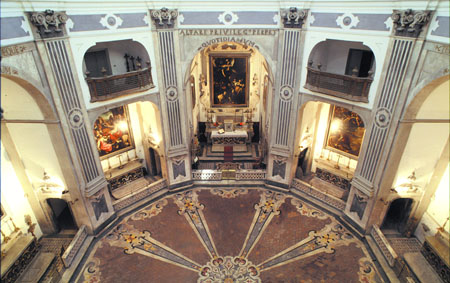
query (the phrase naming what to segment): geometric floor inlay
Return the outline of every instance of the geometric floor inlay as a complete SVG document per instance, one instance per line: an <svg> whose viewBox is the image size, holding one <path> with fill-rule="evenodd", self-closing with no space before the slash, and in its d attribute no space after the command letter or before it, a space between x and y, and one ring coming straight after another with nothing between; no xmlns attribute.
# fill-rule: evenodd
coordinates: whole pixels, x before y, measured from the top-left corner
<svg viewBox="0 0 450 283"><path fill-rule="evenodd" d="M194 189L163 198L125 218L102 239L97 242L84 265L78 282L263 282L383 282L375 267L364 245L332 216L300 200L279 192L256 188L242 189L216 189Z"/></svg>

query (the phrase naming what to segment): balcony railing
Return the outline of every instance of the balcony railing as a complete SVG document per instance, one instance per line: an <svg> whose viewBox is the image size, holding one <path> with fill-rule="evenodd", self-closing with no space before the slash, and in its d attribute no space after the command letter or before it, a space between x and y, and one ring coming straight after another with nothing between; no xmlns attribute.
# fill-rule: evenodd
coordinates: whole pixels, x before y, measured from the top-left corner
<svg viewBox="0 0 450 283"><path fill-rule="evenodd" d="M360 77L344 75L329 73L308 67L307 68L308 71L307 76L306 87L307 89L325 94L347 99L353 101L368 102L368 96L371 84L373 79L369 77Z"/></svg>
<svg viewBox="0 0 450 283"><path fill-rule="evenodd" d="M108 100L123 95L138 91L143 91L154 87L151 72L151 67L122 74L91 78L89 76L86 80L89 87L91 98L91 102Z"/></svg>

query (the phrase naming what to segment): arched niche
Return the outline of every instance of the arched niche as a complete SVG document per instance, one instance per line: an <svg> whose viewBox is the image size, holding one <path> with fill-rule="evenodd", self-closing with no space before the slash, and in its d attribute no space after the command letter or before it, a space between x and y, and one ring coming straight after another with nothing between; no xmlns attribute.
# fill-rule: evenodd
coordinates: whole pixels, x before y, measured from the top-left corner
<svg viewBox="0 0 450 283"><path fill-rule="evenodd" d="M67 151L60 123L51 105L42 93L30 83L18 77L2 75L1 93L3 114L2 121L2 144L8 157L7 163L14 169L14 175L7 176L1 181L8 183L8 178L16 179L21 186L13 189L8 186L2 186L2 194L6 194L11 190L23 190L24 194L28 195L28 202L41 229L44 234L50 234L57 231L56 224L52 221L50 209L42 204L49 196L70 200L78 198L79 190L74 173L69 165L71 161ZM74 210L77 223L85 216L85 210L77 206L82 202L78 202ZM51 178L51 189L49 189L47 177Z"/></svg>
<svg viewBox="0 0 450 283"><path fill-rule="evenodd" d="M424 241L425 236L434 235L449 215L448 186L448 181L442 182L448 174L449 146L449 76L443 76L432 81L416 94L407 107L400 121L394 143L380 187L379 198L387 201L379 203L372 217L374 223L380 225L388 209L387 204L390 200L399 196L405 198L412 198L417 204L417 208L413 211L408 219L408 225L404 233L408 235L415 233L419 240ZM444 229L448 231L448 224Z"/></svg>
<svg viewBox="0 0 450 283"><path fill-rule="evenodd" d="M352 101L361 102L369 102L369 92L376 69L375 55L370 48L361 42L327 39L316 44L312 49L308 57L307 75L305 88L315 92L342 98Z"/></svg>
<svg viewBox="0 0 450 283"><path fill-rule="evenodd" d="M105 109L96 111L98 116L93 120L92 125L93 132L92 137L97 145L98 155L100 159L105 177L111 186L111 193L114 198L118 199L126 196L133 192L142 188L153 182L166 177L166 166L164 158L164 145L160 115L160 111L157 105L149 101L137 101L132 103L126 104L111 105Z"/></svg>
<svg viewBox="0 0 450 283"><path fill-rule="evenodd" d="M233 42L223 42L204 46L195 54L185 75L185 92L188 104L189 121L191 138L191 145L195 146L197 142L204 143L210 142L208 132L212 124L217 123L216 127L224 126L225 120L233 120L233 127L246 130L249 134L248 143L254 143L265 144L268 131L268 124L272 100L273 84L274 80L271 67L259 49L244 44ZM223 73L213 73L223 65L231 66L224 69ZM246 97L241 100L234 100L239 94ZM199 150L193 148L192 153L199 154ZM218 86L222 82L222 89Z"/></svg>
<svg viewBox="0 0 450 283"><path fill-rule="evenodd" d="M367 126L363 118L358 113L343 106L328 103L320 101L308 101L299 110L294 149L294 153L296 166L293 166L292 176L303 181L308 183L317 189L336 198L346 201L350 188L350 183L354 175L358 162L358 157L361 152L365 131Z"/></svg>

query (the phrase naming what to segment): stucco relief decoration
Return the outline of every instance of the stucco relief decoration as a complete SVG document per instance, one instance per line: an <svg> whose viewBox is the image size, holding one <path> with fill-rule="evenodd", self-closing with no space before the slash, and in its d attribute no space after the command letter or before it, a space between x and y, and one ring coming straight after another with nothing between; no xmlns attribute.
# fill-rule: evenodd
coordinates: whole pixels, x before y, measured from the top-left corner
<svg viewBox="0 0 450 283"><path fill-rule="evenodd" d="M177 88L173 86L171 86L167 88L166 92L166 96L169 101L173 101L177 99L178 97L178 95Z"/></svg>
<svg viewBox="0 0 450 283"><path fill-rule="evenodd" d="M280 94L281 99L287 101L291 99L293 95L293 89L289 86L286 85L281 87Z"/></svg>
<svg viewBox="0 0 450 283"><path fill-rule="evenodd" d="M184 154L183 156L178 156L171 159L172 163L173 177L175 179L177 179L179 175L186 177L185 162L184 158L185 158Z"/></svg>
<svg viewBox="0 0 450 283"><path fill-rule="evenodd" d="M360 220L361 219L362 219L366 207L368 202L368 198L366 195L356 192L352 201L351 207L350 208L350 212L353 212L357 214Z"/></svg>
<svg viewBox="0 0 450 283"><path fill-rule="evenodd" d="M346 30L350 29L353 27L357 27L357 26L359 22L359 18L358 17L353 15L354 14L346 13L342 14L344 15L339 16L336 20L337 25Z"/></svg>
<svg viewBox="0 0 450 283"><path fill-rule="evenodd" d="M380 128L386 128L388 125L390 121L391 117L391 115L388 109L384 108L378 108L375 115L375 124Z"/></svg>
<svg viewBox="0 0 450 283"><path fill-rule="evenodd" d="M225 25L231 25L238 21L239 20L238 16L234 13L230 11L226 11L221 14L220 14L218 18L219 22L223 23Z"/></svg>
<svg viewBox="0 0 450 283"><path fill-rule="evenodd" d="M84 124L84 121L82 111L78 108L74 108L69 112L68 117L69 115L69 122L72 128L77 129L81 128Z"/></svg>
<svg viewBox="0 0 450 283"><path fill-rule="evenodd" d="M307 10L299 10L295 7L291 7L291 8L282 11L281 15L283 22L283 24L285 28L301 28L305 19L306 19L307 15Z"/></svg>
<svg viewBox="0 0 450 283"><path fill-rule="evenodd" d="M158 10L152 10L150 14L155 23L156 27L160 28L165 27L172 27L174 26L174 22L178 15L178 11L176 10L172 10L164 7Z"/></svg>
<svg viewBox="0 0 450 283"><path fill-rule="evenodd" d="M121 18L113 14L106 14L105 16L101 18L100 23L105 27L111 30L115 30L122 25L123 21Z"/></svg>
<svg viewBox="0 0 450 283"><path fill-rule="evenodd" d="M274 156L273 166L272 175L274 177L278 176L282 178L283 179L285 178L286 168L286 163L287 159L286 157L278 156Z"/></svg>
<svg viewBox="0 0 450 283"><path fill-rule="evenodd" d="M43 12L36 12L31 14L31 23L38 28L38 32L42 38L48 38L60 36L63 36L63 27L68 19L67 15L63 12L55 12L52 10L46 10Z"/></svg>
<svg viewBox="0 0 450 283"><path fill-rule="evenodd" d="M430 21L431 15L430 11L414 11L410 9L405 10L395 10L391 16L394 24L395 30L395 35L400 36L418 37L424 25L425 25Z"/></svg>

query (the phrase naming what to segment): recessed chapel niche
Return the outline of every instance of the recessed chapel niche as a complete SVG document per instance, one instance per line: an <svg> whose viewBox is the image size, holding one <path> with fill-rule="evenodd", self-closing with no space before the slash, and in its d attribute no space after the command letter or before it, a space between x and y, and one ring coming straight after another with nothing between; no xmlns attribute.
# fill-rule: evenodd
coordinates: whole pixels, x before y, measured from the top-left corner
<svg viewBox="0 0 450 283"><path fill-rule="evenodd" d="M269 92L271 92L273 79L267 63L263 55L255 48L251 46L234 42L223 42L219 44L213 44L203 49L197 53L192 61L187 82L189 86L185 90L196 93L186 94L190 99L192 126L192 138L198 138L200 142L211 143L210 133L215 130L233 131L232 130L246 132L246 139L241 143L248 145L254 143L264 143L267 129L268 117L267 112L271 103ZM234 146L235 151L239 150L239 146Z"/></svg>
<svg viewBox="0 0 450 283"><path fill-rule="evenodd" d="M295 173L295 177L308 182L316 188L332 196L345 201L348 196L350 188L350 182L352 181L365 135L365 125L363 119L356 113L344 107L321 102L309 102L304 105L300 111L301 126L297 129L298 133L298 139L296 143L298 161Z"/></svg>

